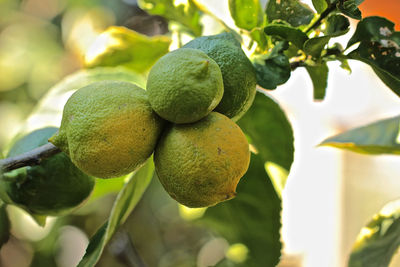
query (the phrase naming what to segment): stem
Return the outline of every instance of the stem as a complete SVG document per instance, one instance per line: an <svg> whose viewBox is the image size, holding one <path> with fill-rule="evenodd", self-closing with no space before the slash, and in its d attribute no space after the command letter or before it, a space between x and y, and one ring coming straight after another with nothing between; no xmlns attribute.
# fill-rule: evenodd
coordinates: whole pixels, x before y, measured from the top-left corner
<svg viewBox="0 0 400 267"><path fill-rule="evenodd" d="M334 4L330 4L320 15L318 19L311 25L305 30L305 33L309 33L310 31L319 27L323 19L327 17L330 13L336 9L336 5Z"/></svg>
<svg viewBox="0 0 400 267"><path fill-rule="evenodd" d="M26 166L31 166L40 164L42 160L61 152L61 150L52 144L49 143L22 154L12 157L0 160L0 169L2 172L6 172Z"/></svg>
<svg viewBox="0 0 400 267"><path fill-rule="evenodd" d="M298 61L294 61L290 63L291 70L293 71L297 68L303 66L305 66L305 62L304 60L300 60Z"/></svg>

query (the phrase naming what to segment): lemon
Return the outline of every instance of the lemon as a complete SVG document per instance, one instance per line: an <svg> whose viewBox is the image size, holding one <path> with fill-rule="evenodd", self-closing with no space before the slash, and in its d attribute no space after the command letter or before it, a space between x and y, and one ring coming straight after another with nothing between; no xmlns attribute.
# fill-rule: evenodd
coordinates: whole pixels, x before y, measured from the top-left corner
<svg viewBox="0 0 400 267"><path fill-rule="evenodd" d="M64 107L62 120L59 132L50 139L53 144L69 155L73 163L86 173L92 176L103 178L117 177L130 173L144 163L148 157L152 154L163 125L163 120L157 116L151 108L145 90L129 82L111 81L103 81L91 84L76 91L68 100Z"/></svg>
<svg viewBox="0 0 400 267"><path fill-rule="evenodd" d="M227 116L233 120L236 121L241 118L250 107L254 99L256 91L256 74L252 64L243 51L239 42L235 39L233 35L229 33L223 33L218 35L208 36L203 36L195 39L187 43L184 47L189 48L198 49L204 52L218 64L221 70L223 78L224 92L223 98L215 110Z"/></svg>
<svg viewBox="0 0 400 267"><path fill-rule="evenodd" d="M20 168L3 174L3 178L0 181L0 197L6 203L16 205L23 208L32 214L43 215L63 215L69 213L85 201L91 193L94 187L95 182L93 178L85 174L73 165L71 161L65 153L60 153L42 161L40 165L29 167ZM50 127L34 131L20 139L13 146L8 154L9 158L31 150L47 143L47 139L57 131L57 128Z"/></svg>
<svg viewBox="0 0 400 267"><path fill-rule="evenodd" d="M182 204L191 207L202 207L211 206L234 197L237 184L248 168L250 157L249 146L246 137L238 126L226 116L216 112L212 112L208 116L197 122L190 124L175 124L164 132L155 150L154 157L155 169L160 181L170 196Z"/></svg>
<svg viewBox="0 0 400 267"><path fill-rule="evenodd" d="M149 96L149 100L152 107L158 115L167 120L176 123L187 123L194 122L204 117L208 114L217 106L221 99L223 94L223 84L221 71L217 64L203 52L195 49L178 49L167 54L157 61L150 71L147 83L147 89Z"/></svg>

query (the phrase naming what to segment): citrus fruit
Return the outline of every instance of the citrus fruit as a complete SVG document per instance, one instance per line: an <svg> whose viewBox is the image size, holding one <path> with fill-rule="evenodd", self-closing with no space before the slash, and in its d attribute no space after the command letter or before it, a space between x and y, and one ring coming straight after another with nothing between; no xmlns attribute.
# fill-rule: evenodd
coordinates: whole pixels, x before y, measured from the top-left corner
<svg viewBox="0 0 400 267"><path fill-rule="evenodd" d="M217 64L203 52L195 49L178 49L167 54L158 60L149 73L147 84L147 91L149 95L149 100L152 107L158 115L167 120L176 123L187 123L194 122L204 117L208 114L217 106L221 99L223 94L223 84L221 71Z"/></svg>
<svg viewBox="0 0 400 267"><path fill-rule="evenodd" d="M242 50L240 44L231 33L223 33L218 35L208 36L203 36L195 39L187 43L184 47L198 49L204 52L218 64L221 70L223 78L224 92L223 98L215 110L227 116L233 120L236 121L249 109L254 99L256 90L256 76L254 68L252 64Z"/></svg>
<svg viewBox="0 0 400 267"><path fill-rule="evenodd" d="M12 171L4 173L2 179L0 179L0 197L5 203L14 204L23 208L32 214L43 215L62 215L70 212L86 200L92 191L95 183L94 178L85 174L74 165L66 154L62 152L42 161L40 165L20 168ZM50 127L33 131L16 142L8 153L8 157L15 156L31 150L47 143L47 139L57 131L57 128Z"/></svg>
<svg viewBox="0 0 400 267"><path fill-rule="evenodd" d="M68 100L64 107L62 120L59 132L54 135L49 141L69 155L73 163L83 171L89 175L101 178L117 177L130 173L146 161L153 151L162 128L163 122L152 110L147 98L147 94L145 90L129 82L113 81L104 81L91 84L76 91Z"/></svg>
<svg viewBox="0 0 400 267"><path fill-rule="evenodd" d="M213 112L201 120L191 124L176 124L165 130L155 150L154 159L156 172L162 184L169 195L180 203L189 207L202 207L211 206L234 197L237 184L248 168L250 157L249 146L245 136L239 127L227 117L217 112Z"/></svg>

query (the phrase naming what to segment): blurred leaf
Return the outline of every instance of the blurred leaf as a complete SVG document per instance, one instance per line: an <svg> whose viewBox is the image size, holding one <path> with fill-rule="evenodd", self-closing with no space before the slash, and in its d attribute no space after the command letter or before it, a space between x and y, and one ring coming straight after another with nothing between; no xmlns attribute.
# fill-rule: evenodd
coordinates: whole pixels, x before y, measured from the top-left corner
<svg viewBox="0 0 400 267"><path fill-rule="evenodd" d="M337 14L333 14L329 16L328 16L325 23L326 24L326 28L323 33L327 36L335 37L338 36L345 34L349 31L350 24L349 19L344 16Z"/></svg>
<svg viewBox="0 0 400 267"><path fill-rule="evenodd" d="M348 0L344 1L339 1L338 3L338 7L341 12L346 15L354 19L358 19L359 20L362 18L361 13L362 12L358 9L358 5L363 1L355 0Z"/></svg>
<svg viewBox="0 0 400 267"><path fill-rule="evenodd" d="M77 267L83 267L88 266L93 267L98 261L107 243L120 226L124 223L139 201L149 184L153 176L154 170L154 165L151 157L145 165L144 165L132 175L118 195L115 201L108 220L95 234L91 239L87 248L84 256Z"/></svg>
<svg viewBox="0 0 400 267"><path fill-rule="evenodd" d="M251 32L250 33L252 39L257 42L258 45L261 50L263 51L267 48L268 44L268 41L263 28L257 27L258 28L253 28Z"/></svg>
<svg viewBox="0 0 400 267"><path fill-rule="evenodd" d="M314 99L317 100L323 100L325 96L326 92L328 75L329 69L325 61L322 63L315 66L307 66L306 69L308 73L309 74L313 84Z"/></svg>
<svg viewBox="0 0 400 267"><path fill-rule="evenodd" d="M289 171L293 161L294 147L294 141L293 132L289 121L279 105L270 97L266 94L259 92L258 91L252 106L248 111L238 122L239 125L243 130L251 139L251 143L257 150L259 154L265 162L272 162L280 166Z"/></svg>
<svg viewBox="0 0 400 267"><path fill-rule="evenodd" d="M358 23L356 31L346 46L348 47L360 41L360 46L347 55L349 58L359 60L370 65L387 86L391 88L394 93L400 96L400 90L399 86L400 82L400 32L396 32L394 29L394 24L386 19L381 17L367 17Z"/></svg>
<svg viewBox="0 0 400 267"><path fill-rule="evenodd" d="M5 204L0 202L0 248L8 241L10 234L10 223L6 209L6 205Z"/></svg>
<svg viewBox="0 0 400 267"><path fill-rule="evenodd" d="M137 72L142 73L148 71L158 59L169 51L169 46L171 42L170 38L166 36L159 36L149 37L124 27L111 26L97 37L85 55L85 66L91 68L101 66L124 66Z"/></svg>
<svg viewBox="0 0 400 267"><path fill-rule="evenodd" d="M355 243L348 263L348 267L366 267L389 266L391 260L393 256L397 251L400 245L400 201L399 200L388 203L378 214L373 216L372 220L364 227L361 230Z"/></svg>
<svg viewBox="0 0 400 267"><path fill-rule="evenodd" d="M121 177L109 179L96 179L96 181L94 189L89 199L89 201L93 201L101 197L111 193L118 193L123 187L125 183L125 181L129 175L126 175Z"/></svg>
<svg viewBox="0 0 400 267"><path fill-rule="evenodd" d="M272 0L268 2L266 12L268 21L271 22L274 20L282 20L288 22L291 26L296 27L303 25L306 25L310 23L314 16L314 12L310 7L303 3L297 0Z"/></svg>
<svg viewBox="0 0 400 267"><path fill-rule="evenodd" d="M32 218L39 226L44 227L46 224L47 216L45 215L41 215L33 214L29 213L29 214Z"/></svg>
<svg viewBox="0 0 400 267"><path fill-rule="evenodd" d="M264 32L268 35L275 35L281 37L283 40L291 42L295 45L300 49L302 49L304 43L308 38L306 34L300 30L291 26L282 24L269 24L271 25L267 25L264 29Z"/></svg>
<svg viewBox="0 0 400 267"><path fill-rule="evenodd" d="M188 31L196 36L200 36L202 32L202 26L200 23L201 13L193 0L180 1L170 0L138 0L138 3L141 8L154 15L159 15L171 20L175 21L183 25Z"/></svg>
<svg viewBox="0 0 400 267"><path fill-rule="evenodd" d="M263 22L263 14L261 6L259 0L229 0L229 7L230 13L237 27L245 29L249 31L258 26L261 26Z"/></svg>
<svg viewBox="0 0 400 267"><path fill-rule="evenodd" d="M323 141L320 145L336 147L337 148L346 149L354 152L370 154L400 154L400 138L399 131L400 115L392 118L377 121L362 127L355 128L331 137Z"/></svg>
<svg viewBox="0 0 400 267"><path fill-rule="evenodd" d="M246 261L243 266L274 266L279 262L281 245L280 240L280 229L281 225L280 221L281 203L280 199L276 193L268 176L265 172L263 160L260 156L252 154L249 169L238 185L237 190L238 194L234 199L219 204L213 207L208 208L199 222L212 228L224 237L231 243L242 243L250 250Z"/></svg>
<svg viewBox="0 0 400 267"><path fill-rule="evenodd" d="M318 13L322 13L326 8L327 10L328 5L326 0L312 0L313 5L316 10Z"/></svg>
<svg viewBox="0 0 400 267"><path fill-rule="evenodd" d="M318 37L312 38L306 41L304 45L304 51L315 58L319 58L321 55L321 53L325 46L329 41L331 37L329 36L321 36L323 37Z"/></svg>

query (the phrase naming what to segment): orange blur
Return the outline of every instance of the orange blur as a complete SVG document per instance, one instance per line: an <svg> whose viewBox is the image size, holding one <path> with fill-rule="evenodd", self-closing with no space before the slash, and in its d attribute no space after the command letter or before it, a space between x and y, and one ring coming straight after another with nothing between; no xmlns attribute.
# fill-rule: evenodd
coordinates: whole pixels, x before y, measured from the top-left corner
<svg viewBox="0 0 400 267"><path fill-rule="evenodd" d="M400 0L365 0L359 7L362 13L363 18L364 17L371 16L381 16L386 18L395 23L395 26L396 30L400 30Z"/></svg>

